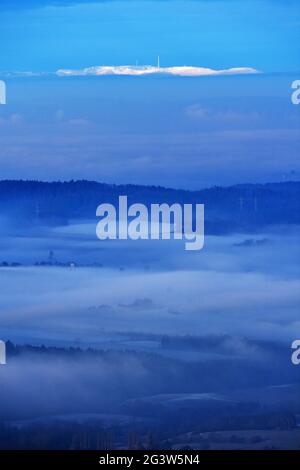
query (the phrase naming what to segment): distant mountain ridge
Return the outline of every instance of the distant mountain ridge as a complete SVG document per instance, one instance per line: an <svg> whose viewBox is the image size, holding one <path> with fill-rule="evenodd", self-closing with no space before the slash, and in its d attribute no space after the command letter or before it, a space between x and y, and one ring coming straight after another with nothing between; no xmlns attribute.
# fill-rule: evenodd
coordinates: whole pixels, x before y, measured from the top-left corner
<svg viewBox="0 0 300 470"><path fill-rule="evenodd" d="M126 185L116 185L83 180L64 182L49 182L14 180L1 180L0 185L0 216L30 224L66 224L71 219L93 219L98 205L105 202L117 205L119 195L127 195L129 204L139 202L148 206L152 203L194 203L205 203L205 215L206 233L228 233L242 230L257 231L271 225L290 224L300 224L300 182L290 182L259 184L241 184L228 187L214 187L196 191L180 190L156 186Z"/></svg>

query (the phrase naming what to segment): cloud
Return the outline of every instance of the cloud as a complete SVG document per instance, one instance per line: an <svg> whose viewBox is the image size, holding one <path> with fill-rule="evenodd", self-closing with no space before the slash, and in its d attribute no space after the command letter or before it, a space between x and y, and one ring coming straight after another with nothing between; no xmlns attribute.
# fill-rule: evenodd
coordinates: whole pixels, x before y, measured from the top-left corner
<svg viewBox="0 0 300 470"><path fill-rule="evenodd" d="M55 74L61 77L78 76L94 76L113 75L136 76L159 74L162 74L178 76L187 76L189 77L198 76L234 75L256 74L261 72L251 67L236 67L228 69L219 70L208 68L193 66L177 66L169 67L147 66L139 66L125 65L123 66L94 66L81 69L60 69Z"/></svg>

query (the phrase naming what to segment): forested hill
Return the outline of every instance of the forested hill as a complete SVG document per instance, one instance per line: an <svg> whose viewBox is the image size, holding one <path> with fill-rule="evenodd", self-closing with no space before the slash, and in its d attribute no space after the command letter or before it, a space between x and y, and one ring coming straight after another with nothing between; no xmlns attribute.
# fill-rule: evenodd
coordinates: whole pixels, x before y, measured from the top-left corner
<svg viewBox="0 0 300 470"><path fill-rule="evenodd" d="M117 205L119 195L128 195L129 204L139 202L148 206L152 203L205 203L205 214L206 232L213 233L224 233L236 230L258 230L269 225L288 224L300 224L300 182L292 182L260 184L246 184L227 187L213 187L208 189L197 191L176 190L162 187L130 185L113 185L89 181L51 182L4 180L0 182L0 217L13 223L21 223L25 226L35 224L56 224L67 223L71 219L90 219L95 218L96 209L99 204L105 202Z"/></svg>

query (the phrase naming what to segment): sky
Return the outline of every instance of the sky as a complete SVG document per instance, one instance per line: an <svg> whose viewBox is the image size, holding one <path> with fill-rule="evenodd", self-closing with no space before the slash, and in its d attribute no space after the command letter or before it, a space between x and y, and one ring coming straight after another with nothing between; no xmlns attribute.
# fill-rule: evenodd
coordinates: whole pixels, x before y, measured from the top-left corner
<svg viewBox="0 0 300 470"><path fill-rule="evenodd" d="M266 0L172 0L72 1L34 0L21 2L3 0L0 6L0 75L7 83L7 106L0 106L0 173L2 178L17 178L49 180L90 179L116 183L156 184L194 189L215 185L299 179L299 107L291 105L291 83L300 77L300 12L296 1ZM76 69L105 65L156 64L158 54L162 67L190 65L220 70L235 67L251 67L261 72L254 76L208 77L59 77L54 74L58 69ZM18 76L16 72L29 72L37 77Z"/></svg>
<svg viewBox="0 0 300 470"><path fill-rule="evenodd" d="M296 1L266 0L142 0L100 1L92 3L85 1L72 1L34 0L14 1L1 0L0 13L1 70L54 71L60 68L78 68L95 65L134 64L137 60L141 63L155 63L158 53L164 65L195 65L216 68L225 68L243 66L250 66L266 72L299 71L299 32L300 12Z"/></svg>

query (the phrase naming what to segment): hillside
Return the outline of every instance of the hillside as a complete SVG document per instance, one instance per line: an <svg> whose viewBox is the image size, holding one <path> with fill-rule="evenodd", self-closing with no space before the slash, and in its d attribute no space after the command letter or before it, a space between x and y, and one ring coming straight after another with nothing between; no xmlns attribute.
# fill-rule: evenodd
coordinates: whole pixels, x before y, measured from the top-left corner
<svg viewBox="0 0 300 470"><path fill-rule="evenodd" d="M130 203L140 202L149 206L152 203L205 203L205 220L207 233L226 233L238 230L256 231L271 225L300 223L300 182L291 182L262 184L247 184L228 187L214 187L198 191L177 190L163 187L130 185L113 185L89 181L52 182L50 183L33 181L2 180L0 184L0 216L7 218L11 221L22 221L22 225L31 224L65 224L71 219L91 219L95 217L95 212L98 205L104 202L117 204L119 195L127 195Z"/></svg>

